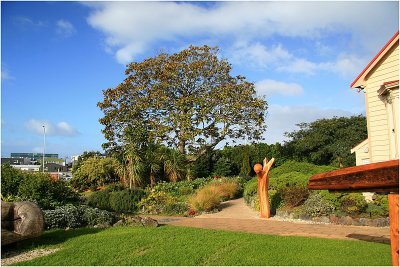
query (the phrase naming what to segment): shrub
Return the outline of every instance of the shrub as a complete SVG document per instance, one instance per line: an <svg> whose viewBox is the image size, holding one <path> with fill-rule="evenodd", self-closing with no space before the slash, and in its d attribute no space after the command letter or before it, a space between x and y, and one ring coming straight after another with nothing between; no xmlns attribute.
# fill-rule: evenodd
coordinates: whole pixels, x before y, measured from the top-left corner
<svg viewBox="0 0 400 267"><path fill-rule="evenodd" d="M287 188L292 187L297 187L306 188L307 185L309 180L310 176L309 174L306 174L295 171L296 172L292 172L281 174L282 175L273 177L271 175L269 182L269 188L272 189L279 191L282 191Z"/></svg>
<svg viewBox="0 0 400 267"><path fill-rule="evenodd" d="M23 171L15 169L8 164L2 164L1 167L1 191L2 197L12 196L16 197L18 193L18 188L25 178L25 173Z"/></svg>
<svg viewBox="0 0 400 267"><path fill-rule="evenodd" d="M138 188L134 189L117 190L121 187L114 186L92 193L87 199L87 204L90 206L105 210L119 212L133 212L137 211L138 203L145 194L143 190Z"/></svg>
<svg viewBox="0 0 400 267"><path fill-rule="evenodd" d="M282 197L281 193L275 190L269 190L268 193L271 214L276 214L276 210L281 207L282 203L283 203L282 198ZM258 202L259 204L259 200L257 197ZM258 209L259 211L259 208Z"/></svg>
<svg viewBox="0 0 400 267"><path fill-rule="evenodd" d="M45 225L45 229L62 228L76 228L86 226L93 226L101 224L108 224L110 225L116 221L116 217L111 213L106 211L93 208L86 206L74 206L69 204L64 206L59 207L53 210L43 210Z"/></svg>
<svg viewBox="0 0 400 267"><path fill-rule="evenodd" d="M177 198L165 192L158 192L153 190L144 198L138 204L140 208L141 212L149 214L183 214L189 209L186 203L179 202Z"/></svg>
<svg viewBox="0 0 400 267"><path fill-rule="evenodd" d="M220 178L222 179L215 180L208 185L207 187L209 187L221 196L221 200L223 201L236 198L242 195L243 191L243 189L239 183L235 180L233 180L226 178Z"/></svg>
<svg viewBox="0 0 400 267"><path fill-rule="evenodd" d="M220 205L221 201L221 197L219 193L219 192L216 191L214 187L205 187L194 195L189 200L190 205L196 210L201 211L210 211L216 208Z"/></svg>
<svg viewBox="0 0 400 267"><path fill-rule="evenodd" d="M330 166L323 166L315 165L310 163L293 161L294 160L288 160L277 168L273 168L270 172L271 178L275 178L280 176L283 174L292 172L296 172L301 173L310 177L315 174L319 173L326 172L337 169L337 168Z"/></svg>
<svg viewBox="0 0 400 267"><path fill-rule="evenodd" d="M258 185L257 176L246 183L244 187L244 191L243 193L244 199L246 203L250 204L250 202L257 193L258 191Z"/></svg>
<svg viewBox="0 0 400 267"><path fill-rule="evenodd" d="M36 173L26 173L26 178L23 183L20 184L18 191L18 197L22 200L32 200L36 203L43 209L49 209L64 205L70 203L78 203L79 199L79 195L75 192L63 181L59 180L53 181L48 174Z"/></svg>
<svg viewBox="0 0 400 267"><path fill-rule="evenodd" d="M145 194L143 190L139 189L124 189L126 190L118 191L114 191L109 193L109 201L110 207L112 211L121 212L133 212L137 211L138 207L137 205L138 203Z"/></svg>
<svg viewBox="0 0 400 267"><path fill-rule="evenodd" d="M199 191L188 200L192 208L196 209L200 211L210 211L218 207L221 201L232 199L240 195L243 190L240 184L236 181L225 178L221 178L213 181L208 185L199 190Z"/></svg>
<svg viewBox="0 0 400 267"><path fill-rule="evenodd" d="M389 212L388 199L387 195L378 194L374 194L373 198L373 202L367 204L366 213L368 213L370 217L385 217L389 215Z"/></svg>
<svg viewBox="0 0 400 267"><path fill-rule="evenodd" d="M83 212L82 217L85 223L90 226L101 225L114 224L112 223L116 222L117 218L113 213L103 210L86 206L80 206L83 208Z"/></svg>
<svg viewBox="0 0 400 267"><path fill-rule="evenodd" d="M307 188L301 187L295 186L297 187L288 187L283 189L282 192L283 196L283 200L286 206L291 208L296 207L304 203L308 197L309 195L309 191Z"/></svg>
<svg viewBox="0 0 400 267"><path fill-rule="evenodd" d="M316 190L318 191L313 191L319 194L324 200L329 202L330 203L334 206L336 210L341 208L341 198L347 193L331 193L327 190Z"/></svg>
<svg viewBox="0 0 400 267"><path fill-rule="evenodd" d="M164 192L170 194L170 195L181 199L185 199L188 196L194 193L196 189L200 188L204 186L212 181L212 178L200 178L190 181L181 181L173 183L164 181L156 184L153 188L148 188L149 191L152 190L156 192Z"/></svg>
<svg viewBox="0 0 400 267"><path fill-rule="evenodd" d="M101 209L110 211L111 210L110 201L110 192L107 190L102 190L92 193L87 199L87 204L92 207L95 207Z"/></svg>
<svg viewBox="0 0 400 267"><path fill-rule="evenodd" d="M365 211L367 207L367 203L364 197L361 193L349 193L351 194L344 195L341 199L341 209L345 212L351 215L354 215L359 214Z"/></svg>
<svg viewBox="0 0 400 267"><path fill-rule="evenodd" d="M330 203L324 199L321 195L317 193L314 193L310 195L310 196L304 203L304 204L301 209L304 214L315 217L316 216L322 216L331 214L335 209L335 207Z"/></svg>

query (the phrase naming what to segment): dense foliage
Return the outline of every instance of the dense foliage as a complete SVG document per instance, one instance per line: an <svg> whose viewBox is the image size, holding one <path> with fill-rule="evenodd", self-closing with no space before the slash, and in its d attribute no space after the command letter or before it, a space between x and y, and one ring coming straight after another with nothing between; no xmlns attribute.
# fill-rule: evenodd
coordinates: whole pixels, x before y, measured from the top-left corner
<svg viewBox="0 0 400 267"><path fill-rule="evenodd" d="M375 194L373 202L367 203L364 197L361 193L331 193L326 190L317 190L309 191L306 187L310 177L314 174L330 171L335 169L335 167L327 166L320 166L308 163L301 162L297 162L289 160L280 166L272 169L270 172L269 189L269 199L272 215L278 209L291 210L299 215L314 216L324 216L332 214L341 215L348 215L358 217L369 217L373 218L377 217L388 216L388 209L387 196L383 195ZM246 202L255 209L259 209L257 190L257 178L255 177L248 182L245 186L243 195Z"/></svg>
<svg viewBox="0 0 400 267"><path fill-rule="evenodd" d="M30 200L38 204L41 208L46 209L53 208L70 203L77 203L79 200L79 195L62 180L52 180L48 174L26 172L13 168L7 164L2 164L1 169L2 176L1 179L1 189L2 199L8 201Z"/></svg>
<svg viewBox="0 0 400 267"><path fill-rule="evenodd" d="M331 165L339 167L355 166L355 156L350 153L351 148L367 138L367 126L365 117L361 115L357 116L326 119L322 119L309 123L304 123L298 124L300 130L285 134L291 139L285 145L292 158L298 161L304 161L320 165Z"/></svg>
<svg viewBox="0 0 400 267"><path fill-rule="evenodd" d="M118 171L120 167L116 159L108 157L104 158L96 155L90 157L83 161L77 169L76 168L73 174L73 177L70 181L71 185L75 188L80 190L84 190L90 188L96 190L98 186L103 186L106 184L114 182L119 181Z"/></svg>
<svg viewBox="0 0 400 267"><path fill-rule="evenodd" d="M191 47L171 55L162 53L155 57L148 58L141 62L130 63L125 71L127 78L115 88L110 88L103 91L104 99L97 104L104 113L104 117L99 120L104 126L103 132L108 142L102 146L107 150L113 150L127 143L125 138L128 133L136 135L144 130L150 139L156 142L166 142L170 147L174 147L184 154L190 152L199 155L211 150L219 143L226 138L242 138L259 139L265 129L264 117L267 107L266 101L261 98L257 97L254 84L247 81L243 76L231 76L231 65L225 60L218 57L218 48L189 46Z"/></svg>
<svg viewBox="0 0 400 267"><path fill-rule="evenodd" d="M140 188L126 189L122 189L119 187L112 186L103 190L97 191L91 194L87 199L87 204L90 206L105 210L119 212L126 212L130 213L138 211L138 203L145 195L144 191Z"/></svg>
<svg viewBox="0 0 400 267"><path fill-rule="evenodd" d="M59 228L61 229L66 228L77 228L85 226L109 226L116 222L117 217L113 214L104 210L97 209L82 205L80 206L68 205L64 205L66 206L61 206L53 210L45 210L43 211L46 229Z"/></svg>

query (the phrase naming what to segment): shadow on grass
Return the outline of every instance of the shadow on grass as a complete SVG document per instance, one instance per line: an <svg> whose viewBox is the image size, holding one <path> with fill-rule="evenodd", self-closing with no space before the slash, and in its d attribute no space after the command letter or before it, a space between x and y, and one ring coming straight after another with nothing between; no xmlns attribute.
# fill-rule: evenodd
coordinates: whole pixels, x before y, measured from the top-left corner
<svg viewBox="0 0 400 267"><path fill-rule="evenodd" d="M375 243L379 243L390 244L390 238L388 238L380 236L375 236L360 234L349 234L345 237L347 237L363 241L371 242Z"/></svg>
<svg viewBox="0 0 400 267"><path fill-rule="evenodd" d="M66 241L71 238L73 238L84 235L95 234L105 229L98 228L81 228L77 229L73 229L67 230L61 229L45 231L40 237L24 240L14 243L8 245L2 246L1 251L1 258L6 258L9 254L17 255L23 252L36 249L37 248L60 244Z"/></svg>

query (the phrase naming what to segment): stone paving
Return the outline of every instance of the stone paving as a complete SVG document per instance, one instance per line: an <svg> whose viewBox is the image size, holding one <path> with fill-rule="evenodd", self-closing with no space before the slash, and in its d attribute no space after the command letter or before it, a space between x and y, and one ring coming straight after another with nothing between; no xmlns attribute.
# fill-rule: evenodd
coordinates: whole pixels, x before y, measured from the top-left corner
<svg viewBox="0 0 400 267"><path fill-rule="evenodd" d="M390 232L389 227L350 226L344 225L325 224L317 223L312 223L304 221L289 221L274 217L267 219L260 219L257 212L250 209L244 202L243 198L229 201L223 203L223 208L221 212L210 214L205 214L195 217L178 217L156 216L151 216L161 224L190 227L203 228L264 234L288 236L300 236L341 239L354 240L360 240L372 242L376 242L390 244Z"/></svg>

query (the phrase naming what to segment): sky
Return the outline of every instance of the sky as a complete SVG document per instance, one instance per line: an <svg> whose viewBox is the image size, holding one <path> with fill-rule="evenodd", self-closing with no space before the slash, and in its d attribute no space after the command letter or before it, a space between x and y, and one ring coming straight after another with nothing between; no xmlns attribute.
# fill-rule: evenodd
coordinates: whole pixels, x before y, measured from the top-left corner
<svg viewBox="0 0 400 267"><path fill-rule="evenodd" d="M225 2L48 2L21 2L1 1L1 155L7 157L12 152L43 152L44 142L46 153L55 153L64 158L94 150L102 151L101 146L105 141L99 121L103 114L96 104L103 99L102 90L115 87L125 79L124 71L128 62L139 62L163 52L174 53L193 45L219 46L219 56L228 60L232 65L232 75L242 75L255 84L258 96L265 97L269 106L266 118L267 129L264 134L265 142L270 144L287 140L283 133L297 130L297 123L314 121L318 119L365 114L364 93L350 88L351 83L386 43L399 30L399 5L398 1L314 2L267 1ZM43 124L47 130L44 137Z"/></svg>

